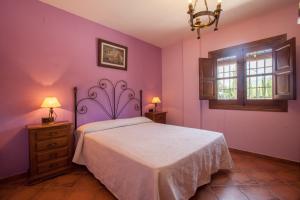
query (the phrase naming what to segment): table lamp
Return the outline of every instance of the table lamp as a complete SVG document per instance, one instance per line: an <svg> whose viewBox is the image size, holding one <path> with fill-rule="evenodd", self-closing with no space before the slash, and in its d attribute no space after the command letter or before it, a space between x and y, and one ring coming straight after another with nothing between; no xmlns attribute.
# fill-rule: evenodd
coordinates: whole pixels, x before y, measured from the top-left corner
<svg viewBox="0 0 300 200"><path fill-rule="evenodd" d="M49 114L48 118L42 118L42 123L49 123L54 122L56 117L53 116L57 114L54 112L54 108L62 107L61 106L61 105L57 99L56 97L46 97L43 102L41 106L43 108L49 108Z"/></svg>
<svg viewBox="0 0 300 200"><path fill-rule="evenodd" d="M152 100L152 102L155 106L154 112L157 112L157 104L161 103L161 101L159 97L153 97Z"/></svg>
<svg viewBox="0 0 300 200"><path fill-rule="evenodd" d="M297 24L299 24L300 26L300 2L299 0L298 9L298 15Z"/></svg>
<svg viewBox="0 0 300 200"><path fill-rule="evenodd" d="M297 24L299 24L300 26L300 2L299 0L298 11L298 15Z"/></svg>

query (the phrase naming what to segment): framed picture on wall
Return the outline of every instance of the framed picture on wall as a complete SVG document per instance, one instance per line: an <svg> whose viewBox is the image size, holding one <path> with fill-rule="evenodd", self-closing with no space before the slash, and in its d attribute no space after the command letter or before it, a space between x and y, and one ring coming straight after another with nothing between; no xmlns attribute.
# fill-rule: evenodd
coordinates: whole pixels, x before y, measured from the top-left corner
<svg viewBox="0 0 300 200"><path fill-rule="evenodd" d="M100 39L98 39L98 66L103 67L112 68L122 70L127 70L127 65L128 49L127 47L104 40Z"/></svg>

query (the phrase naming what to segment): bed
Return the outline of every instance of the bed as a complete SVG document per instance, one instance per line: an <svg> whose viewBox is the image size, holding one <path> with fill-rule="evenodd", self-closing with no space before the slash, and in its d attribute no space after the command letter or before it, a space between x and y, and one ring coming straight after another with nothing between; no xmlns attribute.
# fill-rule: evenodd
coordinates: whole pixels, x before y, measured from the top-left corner
<svg viewBox="0 0 300 200"><path fill-rule="evenodd" d="M231 169L233 163L223 134L204 130L155 123L143 116L123 119L116 119L119 112L112 109L106 109L111 111L112 120L99 121L82 125L76 131L77 144L73 160L75 163L86 166L91 173L98 179L120 200L179 200L188 199L193 196L199 186L209 183L211 175L221 169ZM90 89L88 94L92 94L82 101L75 98L75 111L78 113L86 113L88 108L84 105L80 105L83 101L92 100L87 98L96 98L99 96L94 94L96 87L92 93ZM130 102L137 102L135 109L142 108L142 92L140 92L140 98L136 98L134 93L130 90L131 95L128 95ZM123 94L127 88L127 85L120 87ZM111 84L115 89L111 91L116 92L117 84ZM107 89L107 85L103 86L102 90ZM116 102L120 102L117 98L113 98ZM77 92L73 95L77 98ZM127 101L122 105L128 105ZM117 108L122 106L111 106ZM102 81L97 86L101 86ZM114 102L108 104L114 105ZM111 95L117 97L119 95Z"/></svg>

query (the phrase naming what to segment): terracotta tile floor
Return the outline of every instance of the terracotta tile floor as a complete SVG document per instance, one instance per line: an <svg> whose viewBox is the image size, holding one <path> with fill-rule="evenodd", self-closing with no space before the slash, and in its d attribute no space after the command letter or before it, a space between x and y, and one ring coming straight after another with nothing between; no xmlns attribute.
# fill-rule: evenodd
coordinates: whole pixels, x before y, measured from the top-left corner
<svg viewBox="0 0 300 200"><path fill-rule="evenodd" d="M300 167L282 163L233 152L232 155L236 166L230 171L221 171L212 176L212 180L210 184L200 187L194 196L190 200L300 200ZM110 200L115 199L111 193L96 179L85 169L74 169L71 173L31 186L25 186L25 180L20 180L4 184L0 184L0 199L19 200L61 200Z"/></svg>

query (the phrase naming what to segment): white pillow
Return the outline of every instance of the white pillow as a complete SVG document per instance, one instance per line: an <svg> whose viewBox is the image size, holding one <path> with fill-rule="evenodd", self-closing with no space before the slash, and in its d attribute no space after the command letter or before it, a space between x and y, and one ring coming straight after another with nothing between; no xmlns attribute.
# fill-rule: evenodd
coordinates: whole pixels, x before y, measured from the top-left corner
<svg viewBox="0 0 300 200"><path fill-rule="evenodd" d="M94 122L82 125L77 130L80 132L84 133L88 133L105 130L114 128L126 126L152 122L153 121L145 117L135 117L133 118L117 119L113 120L109 120Z"/></svg>

